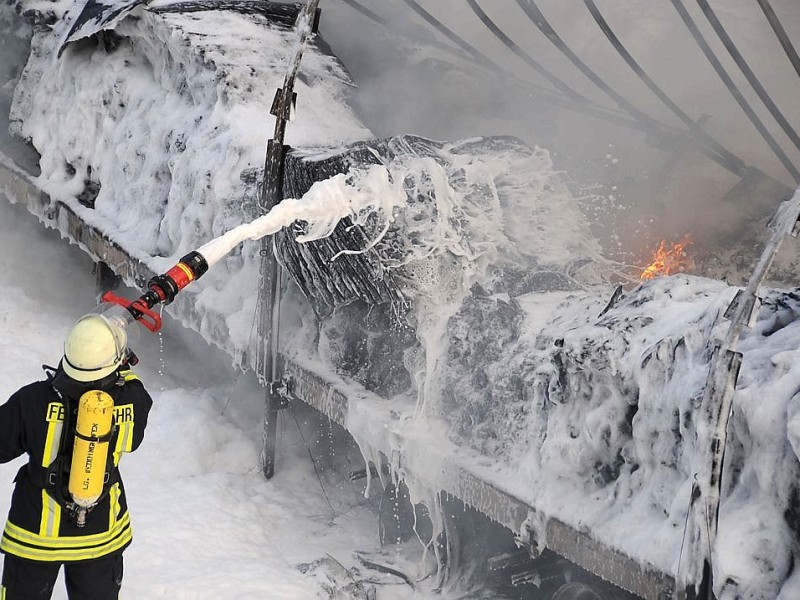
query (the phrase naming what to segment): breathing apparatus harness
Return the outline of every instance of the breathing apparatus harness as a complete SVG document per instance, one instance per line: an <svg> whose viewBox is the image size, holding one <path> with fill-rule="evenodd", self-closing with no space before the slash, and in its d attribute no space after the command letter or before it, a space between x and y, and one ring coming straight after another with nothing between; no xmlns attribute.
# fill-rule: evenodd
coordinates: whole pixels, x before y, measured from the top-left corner
<svg viewBox="0 0 800 600"><path fill-rule="evenodd" d="M84 527L87 516L108 494L112 486L119 481L119 472L113 461L113 453L118 433L118 426L113 415L113 399L102 388L108 388L108 384L95 386L102 389L87 390L78 401L55 386L55 368L43 364L48 381L64 407L64 417L56 455L48 468L28 462L28 472L33 482L44 489L57 502L77 527ZM91 427L88 433L80 431L79 411L84 407L83 398L92 394L105 395L110 401L110 426L107 432L98 434L97 427ZM92 478L91 484L100 493L82 499L78 491L81 487L88 488L88 478ZM74 465L74 457L77 451L82 451L81 459L87 470L82 473ZM117 372L112 375L118 379L115 385L121 385ZM97 463L103 463L102 470L97 468ZM83 474L84 481L78 481Z"/></svg>

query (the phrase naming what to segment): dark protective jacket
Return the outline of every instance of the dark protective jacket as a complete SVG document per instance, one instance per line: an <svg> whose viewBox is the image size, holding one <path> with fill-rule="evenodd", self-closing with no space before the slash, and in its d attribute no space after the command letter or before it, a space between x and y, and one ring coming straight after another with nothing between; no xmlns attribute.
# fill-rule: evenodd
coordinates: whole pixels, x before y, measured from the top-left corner
<svg viewBox="0 0 800 600"><path fill-rule="evenodd" d="M122 551L133 540L123 484L119 476L118 467L122 454L136 450L142 441L152 400L140 381L131 371L120 371L99 382L83 383L70 379L59 367L48 380L27 385L15 393L0 409L0 462L8 462L24 454L28 454L28 463L17 472L9 514L0 545L0 550L24 559L65 562L92 559ZM69 464L73 442L78 400L83 393L92 389L101 389L110 394L114 401L114 432L109 447L107 492L89 512L84 526L79 528L62 504L52 484L56 464ZM66 448L66 457L58 461L59 447Z"/></svg>

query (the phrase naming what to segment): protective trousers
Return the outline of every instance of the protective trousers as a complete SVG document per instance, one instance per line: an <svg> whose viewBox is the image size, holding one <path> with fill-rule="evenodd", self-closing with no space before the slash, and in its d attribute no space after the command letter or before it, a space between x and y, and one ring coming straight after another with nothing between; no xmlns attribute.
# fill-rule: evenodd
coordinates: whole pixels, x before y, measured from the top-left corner
<svg viewBox="0 0 800 600"><path fill-rule="evenodd" d="M67 563L29 561L7 554L5 555L0 593L0 600L50 600L60 568L64 565L66 587L69 600L117 600L123 576L123 559L121 553L96 559Z"/></svg>

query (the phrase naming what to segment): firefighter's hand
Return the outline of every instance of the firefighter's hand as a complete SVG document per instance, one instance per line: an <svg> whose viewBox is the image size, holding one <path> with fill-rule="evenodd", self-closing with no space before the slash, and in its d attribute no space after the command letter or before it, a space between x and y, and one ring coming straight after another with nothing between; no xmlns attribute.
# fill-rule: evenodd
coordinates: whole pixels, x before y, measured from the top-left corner
<svg viewBox="0 0 800 600"><path fill-rule="evenodd" d="M137 380L140 378L131 370L124 367L118 371L119 377L117 381L117 385L123 385L130 381Z"/></svg>

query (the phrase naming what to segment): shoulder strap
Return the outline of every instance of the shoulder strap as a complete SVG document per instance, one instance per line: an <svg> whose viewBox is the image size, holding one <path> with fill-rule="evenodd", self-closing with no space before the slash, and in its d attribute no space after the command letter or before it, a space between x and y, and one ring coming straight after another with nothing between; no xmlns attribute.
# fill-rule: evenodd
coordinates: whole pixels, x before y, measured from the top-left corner
<svg viewBox="0 0 800 600"><path fill-rule="evenodd" d="M69 473L71 464L72 451L68 444L72 410L72 400L68 395L64 394L53 384L51 376L49 380L52 388L64 407L64 419L58 444L58 450L55 458L46 470L44 486L51 496L65 508L71 503L68 490Z"/></svg>

